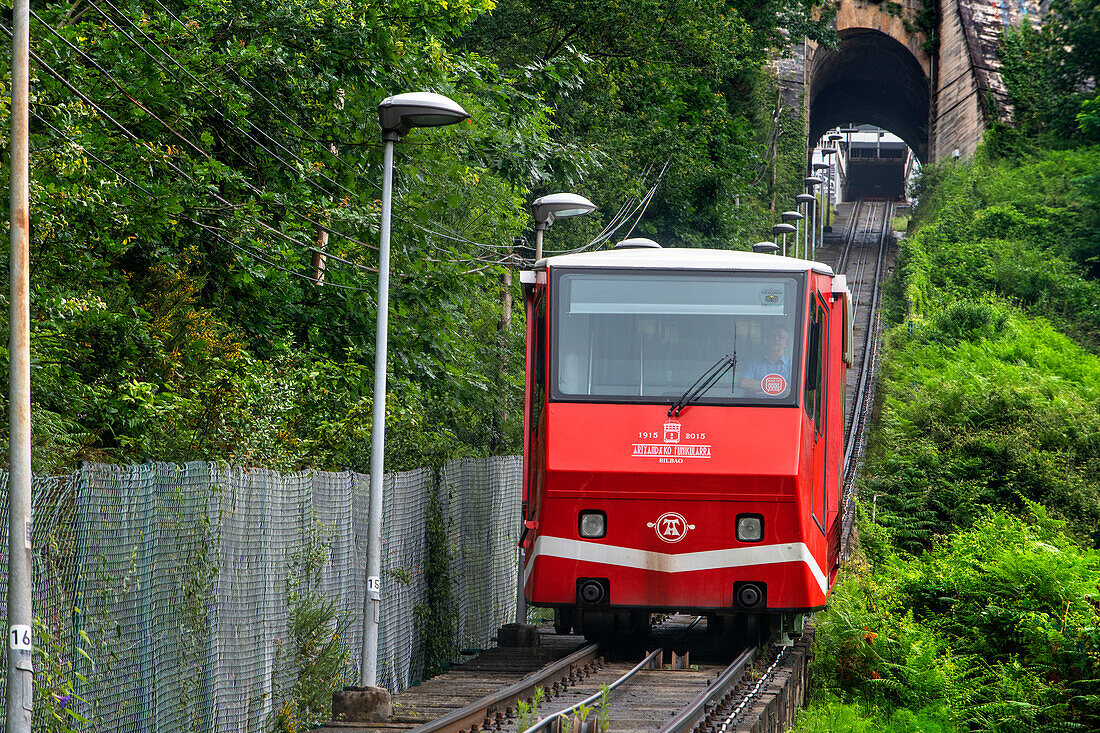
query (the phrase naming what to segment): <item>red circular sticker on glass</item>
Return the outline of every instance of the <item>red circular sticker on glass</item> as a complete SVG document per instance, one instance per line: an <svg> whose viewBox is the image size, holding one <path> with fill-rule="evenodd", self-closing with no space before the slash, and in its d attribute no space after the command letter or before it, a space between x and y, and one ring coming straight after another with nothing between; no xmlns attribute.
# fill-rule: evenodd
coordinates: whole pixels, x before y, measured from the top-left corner
<svg viewBox="0 0 1100 733"><path fill-rule="evenodd" d="M781 374L773 373L764 377L761 382L761 389L766 395L776 396L781 394L785 391L787 386L785 378Z"/></svg>

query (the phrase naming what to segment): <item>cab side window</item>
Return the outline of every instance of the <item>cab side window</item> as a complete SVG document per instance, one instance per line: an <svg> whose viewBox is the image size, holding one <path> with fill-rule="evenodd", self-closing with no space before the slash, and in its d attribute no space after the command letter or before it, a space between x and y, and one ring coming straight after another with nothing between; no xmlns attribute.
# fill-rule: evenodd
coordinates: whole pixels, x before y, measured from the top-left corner
<svg viewBox="0 0 1100 733"><path fill-rule="evenodd" d="M536 428L547 394L547 375L546 371L547 359L547 317L546 300L544 296L538 298L533 309L534 320L533 331L532 364L531 363L532 377L531 401L530 410L532 431Z"/></svg>
<svg viewBox="0 0 1100 733"><path fill-rule="evenodd" d="M807 348L807 366L805 379L803 404L807 414L814 422L819 433L824 431L823 397L825 378L826 328L826 312L816 297L811 307L809 336Z"/></svg>

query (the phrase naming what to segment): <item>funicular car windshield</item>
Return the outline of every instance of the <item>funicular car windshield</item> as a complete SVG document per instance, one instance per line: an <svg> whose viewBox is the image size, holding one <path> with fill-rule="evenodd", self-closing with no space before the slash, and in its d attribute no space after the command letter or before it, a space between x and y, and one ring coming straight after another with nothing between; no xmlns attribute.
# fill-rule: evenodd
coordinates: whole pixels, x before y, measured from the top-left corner
<svg viewBox="0 0 1100 733"><path fill-rule="evenodd" d="M797 380L800 355L804 276L798 273L696 270L578 269L559 268L553 272L550 357L551 399L559 401L673 404L726 355L736 356L736 365L691 401L697 404L742 404L797 405L799 390L791 385Z"/></svg>

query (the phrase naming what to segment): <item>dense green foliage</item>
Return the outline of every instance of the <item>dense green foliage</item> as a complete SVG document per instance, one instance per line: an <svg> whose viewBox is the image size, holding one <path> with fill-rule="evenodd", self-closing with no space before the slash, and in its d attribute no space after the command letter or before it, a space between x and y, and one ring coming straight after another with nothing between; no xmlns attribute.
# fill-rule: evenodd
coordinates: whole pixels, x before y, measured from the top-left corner
<svg viewBox="0 0 1100 733"><path fill-rule="evenodd" d="M1059 731L1100 729L1100 335L1099 149L1093 122L1098 40L1095 2L1052 2L1054 14L1046 27L1005 33L1005 77L1017 111L1013 126L991 129L985 147L969 162L926 168L919 187L920 204L889 288L890 321L878 417L860 482L862 559L848 566L817 626L814 704L801 716L797 731Z"/></svg>
<svg viewBox="0 0 1100 733"><path fill-rule="evenodd" d="M575 189L597 201L599 214L554 228L548 250L588 243L620 209L633 213L613 237L650 233L672 244L747 247L772 220L771 200L796 185L804 135L798 115L775 119L775 88L762 63L786 44L779 26L825 38L824 22L810 20L817 0L697 2L673 9L637 0L616 4L470 0L402 0L380 4L356 0L231 3L208 0L103 3L67 0L34 6L32 81L32 339L35 465L40 472L61 469L83 458L114 461L218 459L244 464L366 468L369 455L381 153L376 104L390 93L427 89L452 96L473 116L457 128L414 131L398 146L390 332L389 467L411 467L459 455L517 451L522 331L502 316L500 276L516 264L512 242L530 233L526 203L541 192ZM639 201L658 181L657 194L646 208ZM10 89L10 66L5 59L0 86ZM314 282L325 250L324 286Z"/></svg>
<svg viewBox="0 0 1100 733"><path fill-rule="evenodd" d="M1001 54L1003 65L1002 72L1014 110L1012 126L995 127L991 142L994 148L1025 150L1037 142L1042 146L1065 147L1087 142L1100 142L1100 99L1094 82L1100 75L1100 11L1095 0L1052 0L1049 12L1038 29L1029 24L1006 30Z"/></svg>
<svg viewBox="0 0 1100 733"><path fill-rule="evenodd" d="M802 718L799 730L993 731L1090 730L1100 726L1100 574L1100 358L1096 353L1096 285L1084 256L1090 239L1079 227L1091 193L1082 181L1093 173L1079 161L1096 159L1095 148L1040 154L1020 165L979 156L964 167L934 170L926 179L917 231L903 241L892 289L895 326L888 334L878 419L866 460L861 488L864 507L874 504L875 522L863 513L860 530L869 567L850 567L819 621L816 658L817 702Z"/></svg>
<svg viewBox="0 0 1100 733"><path fill-rule="evenodd" d="M972 525L917 558L896 556L883 541L874 569L853 575L838 590L818 628L815 644L815 685L827 692L796 731L980 731L1095 730L1100 721L1097 678L1100 673L1100 632L1094 598L1100 565L1100 550L1083 550L1035 505L1036 514L1029 521L987 511Z"/></svg>

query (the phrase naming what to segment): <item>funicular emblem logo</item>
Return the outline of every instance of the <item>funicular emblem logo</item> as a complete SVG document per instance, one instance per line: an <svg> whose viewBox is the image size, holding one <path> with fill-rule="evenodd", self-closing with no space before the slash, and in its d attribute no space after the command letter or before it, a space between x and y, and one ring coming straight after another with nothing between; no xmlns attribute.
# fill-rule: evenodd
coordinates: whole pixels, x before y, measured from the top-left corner
<svg viewBox="0 0 1100 733"><path fill-rule="evenodd" d="M681 422L671 420L664 423L664 431L663 438L665 443L680 443Z"/></svg>
<svg viewBox="0 0 1100 733"><path fill-rule="evenodd" d="M786 380L781 374L773 373L766 376L762 379L761 386L762 391L766 394L774 396L783 393L786 388Z"/></svg>
<svg viewBox="0 0 1100 733"><path fill-rule="evenodd" d="M684 538L689 530L695 529L695 525L689 524L683 516L675 512L665 512L656 521L647 523L647 527L654 528L657 535L661 540L670 543L678 542Z"/></svg>

